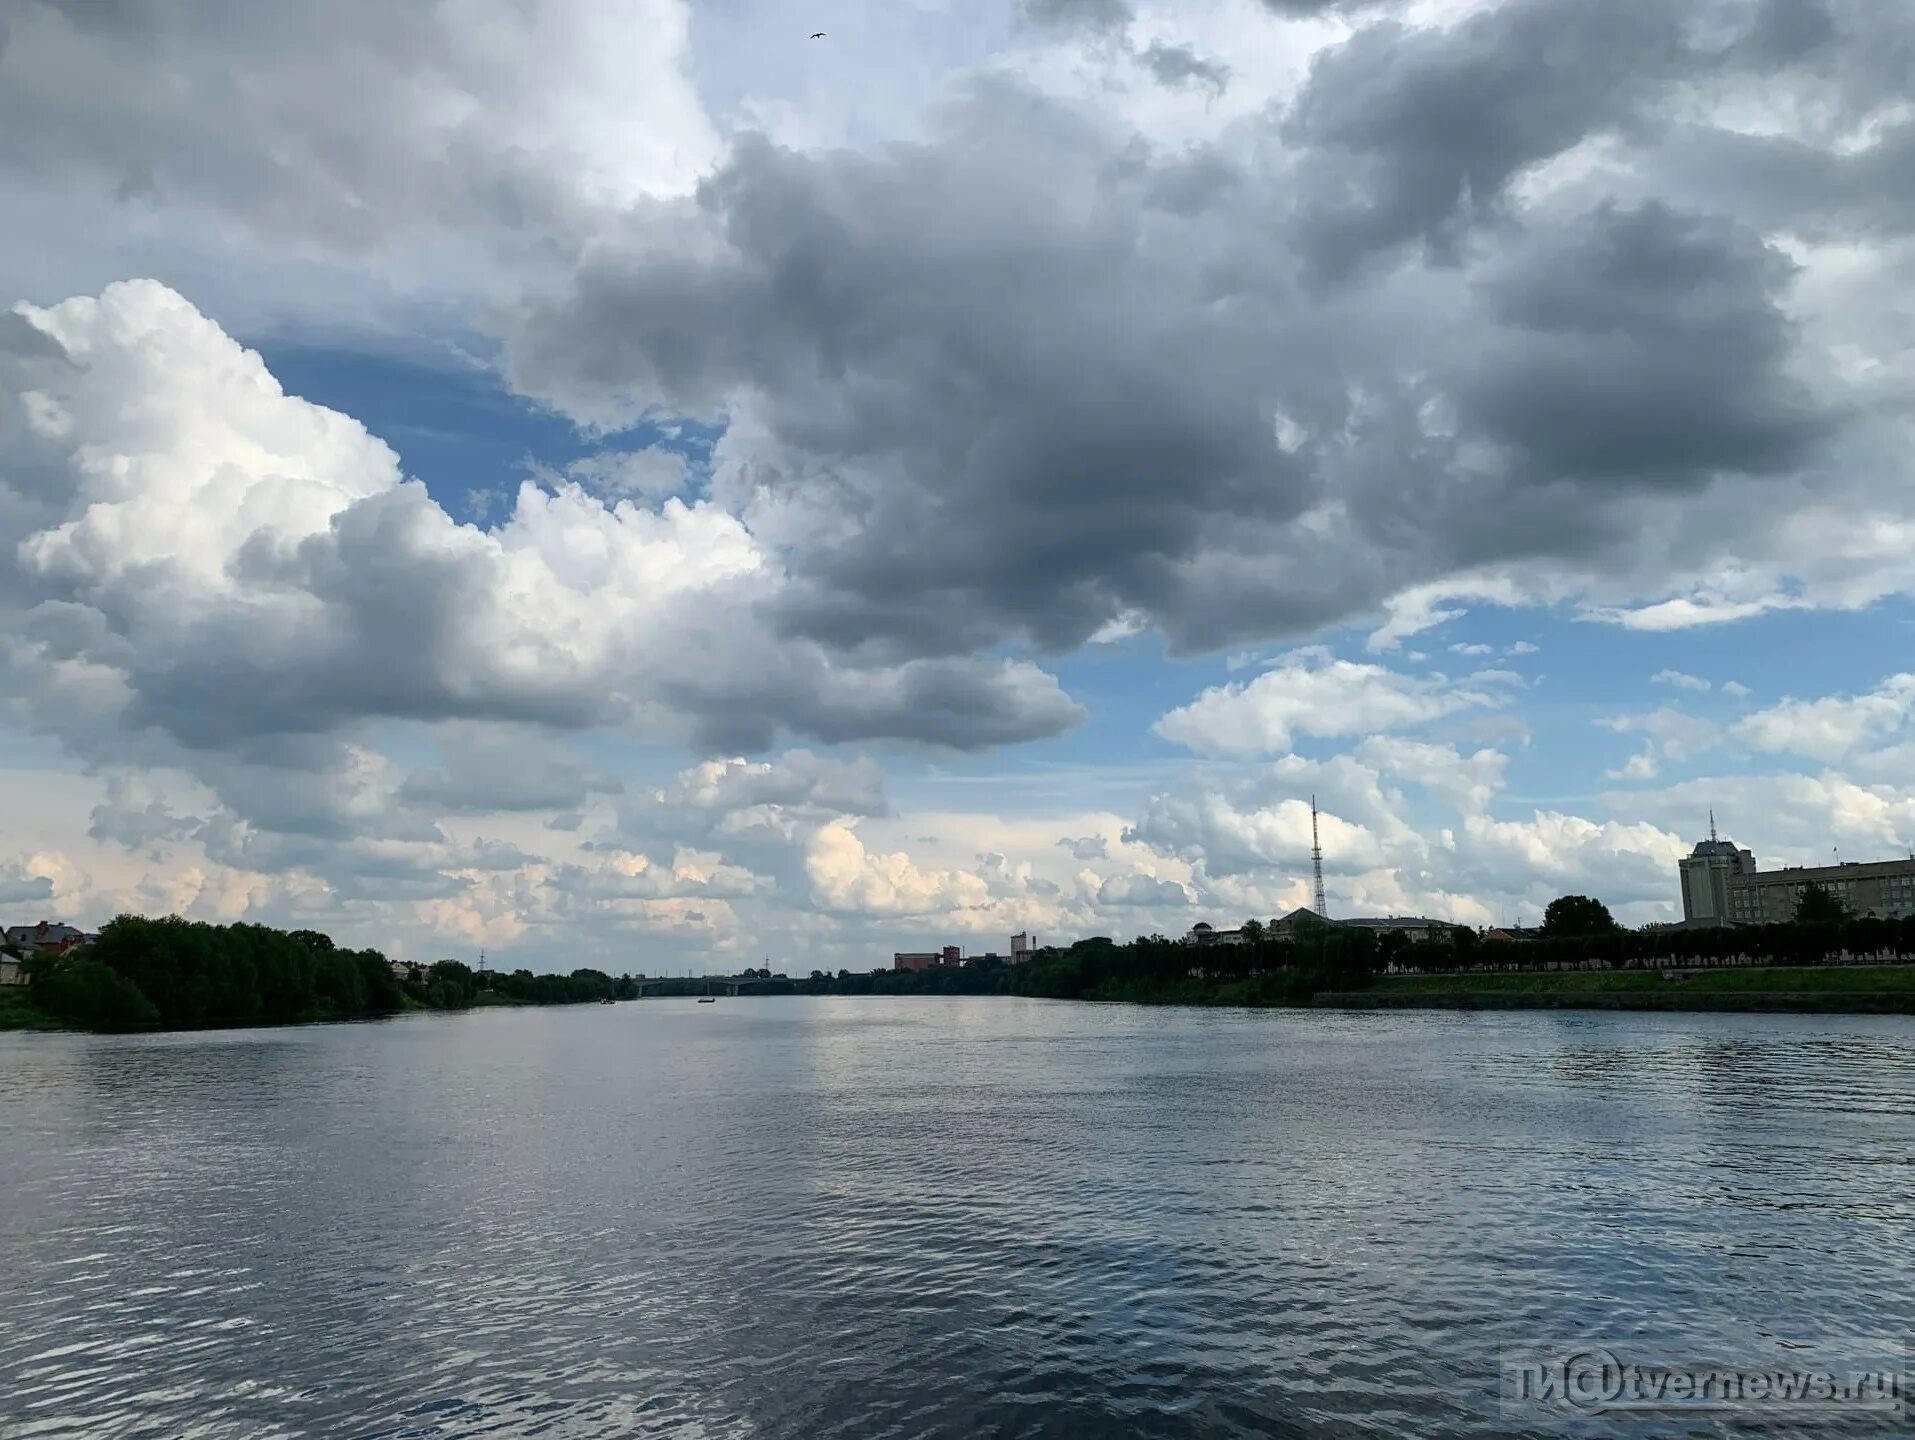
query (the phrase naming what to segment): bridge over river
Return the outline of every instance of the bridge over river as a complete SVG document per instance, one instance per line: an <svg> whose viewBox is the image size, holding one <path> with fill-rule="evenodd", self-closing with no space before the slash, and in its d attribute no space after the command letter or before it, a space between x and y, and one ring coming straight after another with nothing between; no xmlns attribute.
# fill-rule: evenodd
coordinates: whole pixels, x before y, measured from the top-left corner
<svg viewBox="0 0 1915 1440"><path fill-rule="evenodd" d="M636 981L639 999L694 996L782 995L799 993L799 984L787 978L756 978L713 976L693 976L689 977L668 977Z"/></svg>

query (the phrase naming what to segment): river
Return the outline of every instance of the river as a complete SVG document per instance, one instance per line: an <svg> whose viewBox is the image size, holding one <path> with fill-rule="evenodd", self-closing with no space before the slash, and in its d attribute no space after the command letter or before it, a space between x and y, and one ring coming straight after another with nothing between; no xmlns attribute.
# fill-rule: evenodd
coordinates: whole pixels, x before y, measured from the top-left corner
<svg viewBox="0 0 1915 1440"><path fill-rule="evenodd" d="M1584 1338L1656 1340L1672 1355L1761 1365L1842 1336L1853 1351L1915 1331L1915 1020L1899 1017L1387 1012L1231 1012L990 999L772 998L480 1012L335 1026L125 1037L0 1035L0 1436L702 1437L1695 1434L1803 1433L1792 1415L1564 1415L1510 1400L1498 1359ZM1907 1424L1849 1411L1815 1417L1814 1434L1907 1434Z"/></svg>

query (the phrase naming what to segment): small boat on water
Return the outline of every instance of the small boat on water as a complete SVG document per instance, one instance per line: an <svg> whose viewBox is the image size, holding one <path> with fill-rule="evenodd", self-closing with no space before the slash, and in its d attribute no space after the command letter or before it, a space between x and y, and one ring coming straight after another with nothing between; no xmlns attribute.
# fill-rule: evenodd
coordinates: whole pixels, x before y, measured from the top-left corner
<svg viewBox="0 0 1915 1440"><path fill-rule="evenodd" d="M715 997L709 996L703 996L698 998L697 1004L710 1004L715 1003Z"/></svg>

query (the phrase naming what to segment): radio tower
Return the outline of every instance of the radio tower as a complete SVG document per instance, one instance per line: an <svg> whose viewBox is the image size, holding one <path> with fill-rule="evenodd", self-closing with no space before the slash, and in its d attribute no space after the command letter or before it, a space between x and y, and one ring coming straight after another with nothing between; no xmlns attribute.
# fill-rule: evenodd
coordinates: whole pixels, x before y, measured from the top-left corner
<svg viewBox="0 0 1915 1440"><path fill-rule="evenodd" d="M1315 909L1320 919L1328 919L1322 864L1322 854L1318 836L1317 806L1313 795L1311 799L1312 823L1312 854L1315 894Z"/></svg>

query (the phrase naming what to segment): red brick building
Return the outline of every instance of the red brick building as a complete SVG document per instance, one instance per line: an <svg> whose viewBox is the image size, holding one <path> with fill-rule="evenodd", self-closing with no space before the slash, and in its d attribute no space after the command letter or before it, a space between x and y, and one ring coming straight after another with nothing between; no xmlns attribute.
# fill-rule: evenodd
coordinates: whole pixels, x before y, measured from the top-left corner
<svg viewBox="0 0 1915 1440"><path fill-rule="evenodd" d="M941 951L929 952L894 952L894 970L905 971L921 970L943 966L957 966L961 964L960 948L956 946L944 946Z"/></svg>

